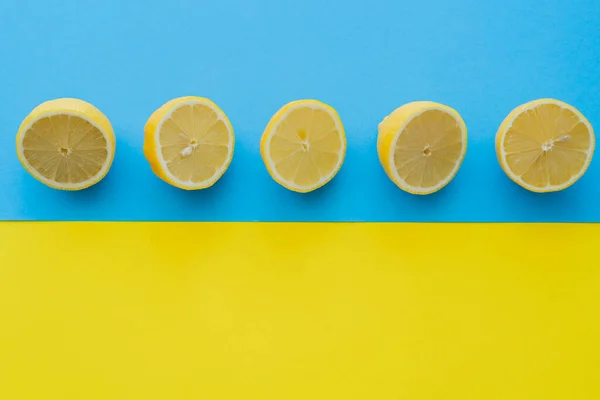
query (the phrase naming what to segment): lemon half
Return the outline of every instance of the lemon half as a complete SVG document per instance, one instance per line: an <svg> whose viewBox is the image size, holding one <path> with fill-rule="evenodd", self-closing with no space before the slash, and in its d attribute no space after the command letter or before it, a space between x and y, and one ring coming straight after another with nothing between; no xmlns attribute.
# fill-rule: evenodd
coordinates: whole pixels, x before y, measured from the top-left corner
<svg viewBox="0 0 600 400"><path fill-rule="evenodd" d="M66 190L80 190L96 184L107 174L113 161L115 150L115 139L112 127L106 116L91 104L79 99L63 98L45 102L36 107L22 122L16 138L16 148L18 157L24 167L32 176L52 188Z"/></svg>
<svg viewBox="0 0 600 400"><path fill-rule="evenodd" d="M424 195L434 193L448 184L457 173L465 156L467 147L467 130L464 122L460 115L452 108L435 102L412 102L404 105L396 109L379 124L377 149L380 161L388 177L400 188L410 193Z"/></svg>
<svg viewBox="0 0 600 400"><path fill-rule="evenodd" d="M509 178L521 186L533 192L550 192L563 190L576 182L586 171L591 161L595 146L595 138L593 129L589 122L577 109L566 103L552 99L540 99L522 105L513 110L502 123L496 135L496 151L500 165Z"/></svg>
<svg viewBox="0 0 600 400"><path fill-rule="evenodd" d="M277 182L288 189L296 192L305 193L318 189L330 181L337 174L343 163L346 151L346 138L344 128L336 111L328 105L316 100L300 100L289 103L280 109L270 120L261 138L261 154L266 167L272 178Z"/></svg>
<svg viewBox="0 0 600 400"><path fill-rule="evenodd" d="M196 190L210 187L225 173L233 157L235 140L233 129L229 120L223 111L209 99L191 96L173 99L162 106L153 113L145 125L144 153L154 173L163 180L172 185L187 190Z"/></svg>

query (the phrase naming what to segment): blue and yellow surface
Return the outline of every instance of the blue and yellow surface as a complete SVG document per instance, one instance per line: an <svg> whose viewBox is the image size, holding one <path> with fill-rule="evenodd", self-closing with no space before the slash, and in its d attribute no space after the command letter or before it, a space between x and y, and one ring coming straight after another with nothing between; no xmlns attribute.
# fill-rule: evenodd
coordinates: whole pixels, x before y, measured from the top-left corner
<svg viewBox="0 0 600 400"><path fill-rule="evenodd" d="M600 163L596 159L578 184L561 193L539 195L523 191L504 176L495 158L493 137L499 124L513 107L535 98L554 97L575 105L597 129L600 125L600 4L596 0L506 1L316 1L289 2L272 0L51 2L6 0L0 3L0 242L0 399L340 399L595 399L600 397L600 258L598 254L600 210ZM22 119L38 102L67 95L95 103L112 121L118 139L114 167L102 183L78 194L55 191L36 182L20 166L14 152L14 136ZM210 97L229 115L238 139L230 171L210 190L190 194L168 186L153 175L142 154L143 125L153 110L171 98L189 94ZM403 193L389 181L376 160L376 124L398 105L423 98L446 103L461 112L469 130L469 150L455 181L434 196L418 197ZM307 196L290 193L270 180L259 156L259 138L270 116L284 103L301 98L317 98L337 108L349 136L346 163L331 184Z"/></svg>

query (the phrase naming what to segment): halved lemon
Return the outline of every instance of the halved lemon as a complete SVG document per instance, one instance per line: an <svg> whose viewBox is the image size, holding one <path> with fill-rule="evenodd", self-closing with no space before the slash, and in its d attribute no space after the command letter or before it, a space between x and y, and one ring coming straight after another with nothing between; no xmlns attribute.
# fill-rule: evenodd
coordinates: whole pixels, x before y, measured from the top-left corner
<svg viewBox="0 0 600 400"><path fill-rule="evenodd" d="M328 105L316 100L300 100L289 103L281 108L270 120L261 138L261 154L268 172L275 181L288 189L296 192L305 193L318 189L330 181L337 174L343 163L346 150L346 138L344 128L336 111Z"/></svg>
<svg viewBox="0 0 600 400"><path fill-rule="evenodd" d="M231 162L233 156L235 139L232 125L223 111L209 99L191 96L173 99L162 106L153 113L145 125L144 153L153 171L159 178L172 185L185 190L196 190L210 187L224 174Z"/></svg>
<svg viewBox="0 0 600 400"><path fill-rule="evenodd" d="M399 187L409 193L423 195L434 193L448 184L457 173L465 156L467 147L467 130L464 122L460 115L453 109L447 106L433 102L424 101L408 103L396 109L379 124L377 149L381 164L389 178Z"/></svg>
<svg viewBox="0 0 600 400"><path fill-rule="evenodd" d="M584 174L590 163L594 152L595 140L593 128L588 121L577 109L566 103L551 99L540 99L522 105L513 110L502 123L496 135L496 151L500 165L509 178L521 186L533 192L550 192L562 190L572 185Z"/></svg>
<svg viewBox="0 0 600 400"><path fill-rule="evenodd" d="M66 190L80 190L96 184L107 174L113 161L115 150L115 139L113 129L107 117L94 106L82 100L67 98L62 98L45 102L36 107L22 122L16 137L16 148L18 157L24 167L32 176L52 188Z"/></svg>

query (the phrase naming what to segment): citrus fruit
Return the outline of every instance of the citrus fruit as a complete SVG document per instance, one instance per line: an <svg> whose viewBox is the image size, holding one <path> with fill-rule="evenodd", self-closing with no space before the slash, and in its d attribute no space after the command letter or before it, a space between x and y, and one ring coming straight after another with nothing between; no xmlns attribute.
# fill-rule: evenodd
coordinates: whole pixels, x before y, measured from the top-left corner
<svg viewBox="0 0 600 400"><path fill-rule="evenodd" d="M584 174L590 163L594 152L595 140L593 128L585 117L576 109L570 105L560 101L551 99L540 99L522 105L513 110L502 123L496 135L496 151L500 165L509 178L521 186L533 192L550 192L562 190L572 185Z"/></svg>
<svg viewBox="0 0 600 400"><path fill-rule="evenodd" d="M346 139L343 125L336 111L328 105L316 100L300 100L289 103L276 112L268 124L261 138L261 154L268 172L275 181L290 190L301 193L305 193L318 189L330 181L337 174L343 163L346 150Z"/></svg>
<svg viewBox="0 0 600 400"><path fill-rule="evenodd" d="M72 190L80 190L96 184L107 174L113 161L115 150L115 139L113 129L107 117L91 104L79 99L62 98L45 102L34 108L21 124L16 137L16 148L18 157L25 169L34 177L43 183L55 189Z"/></svg>
<svg viewBox="0 0 600 400"><path fill-rule="evenodd" d="M191 96L173 99L156 110L147 121L144 131L144 153L154 173L164 181L176 187L187 190L203 189L212 186L226 171L233 157L235 139L233 129L229 120L223 111L209 99Z"/></svg>
<svg viewBox="0 0 600 400"><path fill-rule="evenodd" d="M467 130L464 122L460 115L452 108L435 102L423 101L409 103L397 108L379 124L377 148L380 162L389 178L399 187L409 193L423 195L434 193L448 184L457 173L466 154L467 142Z"/></svg>

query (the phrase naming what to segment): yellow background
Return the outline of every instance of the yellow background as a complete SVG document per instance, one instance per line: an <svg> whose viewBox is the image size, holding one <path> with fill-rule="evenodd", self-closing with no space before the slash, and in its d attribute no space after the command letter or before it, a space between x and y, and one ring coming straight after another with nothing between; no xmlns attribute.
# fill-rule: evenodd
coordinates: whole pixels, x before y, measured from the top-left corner
<svg viewBox="0 0 600 400"><path fill-rule="evenodd" d="M463 399L600 399L600 225L516 224L351 224L153 223L0 223L0 399Z"/></svg>

